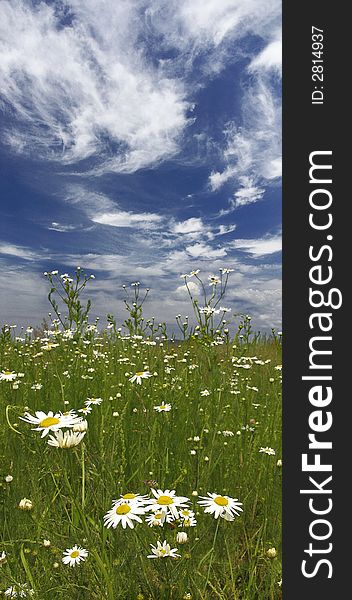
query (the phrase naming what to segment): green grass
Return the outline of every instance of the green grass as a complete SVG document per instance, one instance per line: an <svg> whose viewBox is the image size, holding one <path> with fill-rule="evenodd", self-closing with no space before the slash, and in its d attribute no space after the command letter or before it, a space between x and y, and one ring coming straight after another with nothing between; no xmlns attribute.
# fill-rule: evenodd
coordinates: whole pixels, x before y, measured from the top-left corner
<svg viewBox="0 0 352 600"><path fill-rule="evenodd" d="M57 347L44 351L41 339L26 342L3 340L0 349L0 368L24 374L15 390L12 382L0 381L0 551L6 551L7 562L0 567L0 590L25 582L36 591L35 598L59 600L178 599L189 596L194 599L273 600L281 598L280 578L281 508L281 469L276 465L281 456L281 371L274 368L281 363L281 348L276 338L259 339L255 343L234 348L231 343L212 347L196 340L150 345L139 339L125 339L103 333L87 342L56 338ZM160 489L175 489L178 495L187 496L196 513L197 526L187 529L188 543L181 545L176 542L178 527L172 524L152 529L143 523L130 530L104 528L103 517L119 494L128 492L151 493L148 480L155 480ZM88 415L88 430L82 444L72 449L53 448L28 424L19 419L26 410L63 411L81 408L88 397L102 397L104 402ZM243 504L243 513L231 523L205 513L197 503L196 491L200 495L212 492L238 498ZM150 544L165 540L177 549L182 558L149 560ZM72 568L61 563L62 552L76 543L89 551L86 561ZM148 369L154 376L138 385L129 381L131 374ZM34 503L31 511L20 510L17 505L24 496ZM153 406L169 402L173 410L158 414ZM264 445L276 449L275 457L258 452ZM267 549L277 548L277 557L268 558ZM31 389L34 383L43 384L40 390ZM231 431L235 434L226 438L221 431ZM13 475L13 482L5 482L6 475ZM42 540L50 540L50 547L45 547ZM203 389L211 393L201 397ZM248 369L237 366L250 364Z"/></svg>

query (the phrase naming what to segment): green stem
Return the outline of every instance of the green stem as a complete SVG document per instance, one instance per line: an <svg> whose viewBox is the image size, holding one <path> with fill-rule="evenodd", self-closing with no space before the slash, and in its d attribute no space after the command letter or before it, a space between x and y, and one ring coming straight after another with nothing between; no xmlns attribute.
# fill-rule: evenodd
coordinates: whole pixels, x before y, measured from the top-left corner
<svg viewBox="0 0 352 600"><path fill-rule="evenodd" d="M218 517L217 522L217 524L214 536L211 552L210 560L208 569L206 582L204 587L203 596L205 596L205 595L209 580L211 568L213 560L215 547L216 540L219 528L220 521L220 517Z"/></svg>
<svg viewBox="0 0 352 600"><path fill-rule="evenodd" d="M85 453L84 442L82 442L81 445L81 459L82 479L82 491L81 496L82 510L84 510L85 506Z"/></svg>

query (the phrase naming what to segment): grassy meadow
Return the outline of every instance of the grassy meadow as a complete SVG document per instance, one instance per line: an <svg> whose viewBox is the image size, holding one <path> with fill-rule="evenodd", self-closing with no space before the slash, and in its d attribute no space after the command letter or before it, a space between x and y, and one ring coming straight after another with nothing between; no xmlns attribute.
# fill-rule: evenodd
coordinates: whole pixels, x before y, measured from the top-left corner
<svg viewBox="0 0 352 600"><path fill-rule="evenodd" d="M218 299L223 300L225 281L213 284L202 302L208 310L199 309L199 302L190 297L199 326L195 328L180 320L180 340L167 337L165 327L148 323L149 330L143 325L142 298L136 285L132 301L126 300L129 316L121 330L110 314L107 329L88 324L89 306L80 302L89 278L63 280L62 289L51 273L49 296L56 317L45 331L19 330L5 325L0 338L0 590L4 597L30 597L46 600L148 600L189 599L277 600L281 598L281 344L278 335L262 336L252 334L248 319L232 335L223 322L219 329L213 321ZM242 508L232 513L205 512L200 499L207 496L213 510L233 505ZM60 301L68 311L67 320L60 316ZM109 510L115 526L106 527ZM127 514L135 514L138 518L126 523ZM72 564L63 562L65 550ZM158 507L147 501L153 497Z"/></svg>

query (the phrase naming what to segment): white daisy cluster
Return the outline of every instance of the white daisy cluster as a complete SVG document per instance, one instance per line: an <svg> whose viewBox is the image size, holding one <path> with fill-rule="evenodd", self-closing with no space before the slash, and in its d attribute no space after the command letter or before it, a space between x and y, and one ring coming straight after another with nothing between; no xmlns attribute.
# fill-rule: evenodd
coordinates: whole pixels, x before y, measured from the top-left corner
<svg viewBox="0 0 352 600"><path fill-rule="evenodd" d="M132 529L134 528L134 521L142 523L140 516L145 514L146 510L145 509L146 496L142 496L138 494L130 493L126 493L118 499L113 501L111 509L104 516L104 523L107 528L111 527L116 528L120 523L125 530L127 526Z"/></svg>
<svg viewBox="0 0 352 600"><path fill-rule="evenodd" d="M146 515L144 520L149 527L163 527L165 523L177 522L180 528L196 527L197 523L194 511L189 508L190 499L182 496L177 496L175 490L164 490L151 488L152 497L135 493L126 493L118 499L113 501L111 508L104 517L104 526L116 528L120 523L125 530L127 526L133 530L135 522L142 523L142 516ZM198 504L205 508L203 512L213 514L214 518L222 517L228 521L233 521L242 511L242 504L237 499L208 492L208 497L201 497Z"/></svg>
<svg viewBox="0 0 352 600"><path fill-rule="evenodd" d="M52 410L47 413L40 411L36 411L34 416L27 412L20 419L31 424L37 426L32 428L35 431L41 431L41 438L45 438L51 431L54 435L49 435L48 444L58 448L70 448L79 444L85 436L88 423L74 411L71 410L66 413L54 413ZM65 432L61 431L66 428Z"/></svg>
<svg viewBox="0 0 352 600"><path fill-rule="evenodd" d="M88 422L83 417L92 412L92 407L101 405L103 399L99 397L89 397L84 403L84 407L80 408L77 412L73 410L63 413L62 412L54 413L52 410L47 413L43 411L36 411L34 416L27 412L20 419L31 424L37 426L32 428L35 431L41 431L41 437L43 438L52 432L48 439L48 445L59 448L70 448L79 445L85 436L88 428Z"/></svg>
<svg viewBox="0 0 352 600"><path fill-rule="evenodd" d="M34 596L35 593L33 589L29 588L28 584L24 583L25 584L21 584L15 585L10 587L4 591L4 595L9 598L28 598Z"/></svg>
<svg viewBox="0 0 352 600"><path fill-rule="evenodd" d="M180 516L180 510L187 508L189 501L187 497L176 496L175 490L156 490L152 488L151 491L154 497L150 498L134 493L127 493L121 496L118 500L114 500L111 508L104 517L105 526L115 528L121 523L123 528L129 527L134 529L134 522L142 522L141 516L152 513L146 517L146 521L149 526L163 526L165 522L169 522L179 520ZM180 519L183 521L184 517Z"/></svg>

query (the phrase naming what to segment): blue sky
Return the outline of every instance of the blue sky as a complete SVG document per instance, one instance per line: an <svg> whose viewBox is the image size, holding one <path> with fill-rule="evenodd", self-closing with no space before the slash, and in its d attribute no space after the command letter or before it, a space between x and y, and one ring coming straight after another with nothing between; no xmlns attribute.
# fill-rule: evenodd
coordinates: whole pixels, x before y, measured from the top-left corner
<svg viewBox="0 0 352 600"><path fill-rule="evenodd" d="M190 314L180 274L199 268L204 277L217 273L220 267L233 268L227 304L233 311L252 314L254 325L261 329L280 328L281 298L281 3L274 0L95 0L1 0L0 5L0 181L1 210L0 229L0 269L1 321L25 325L40 323L48 310L45 271L56 269L70 274L78 264L96 277L90 288L96 316L112 312L122 319L122 285L138 280L152 291L146 312L171 324L176 314Z"/></svg>

